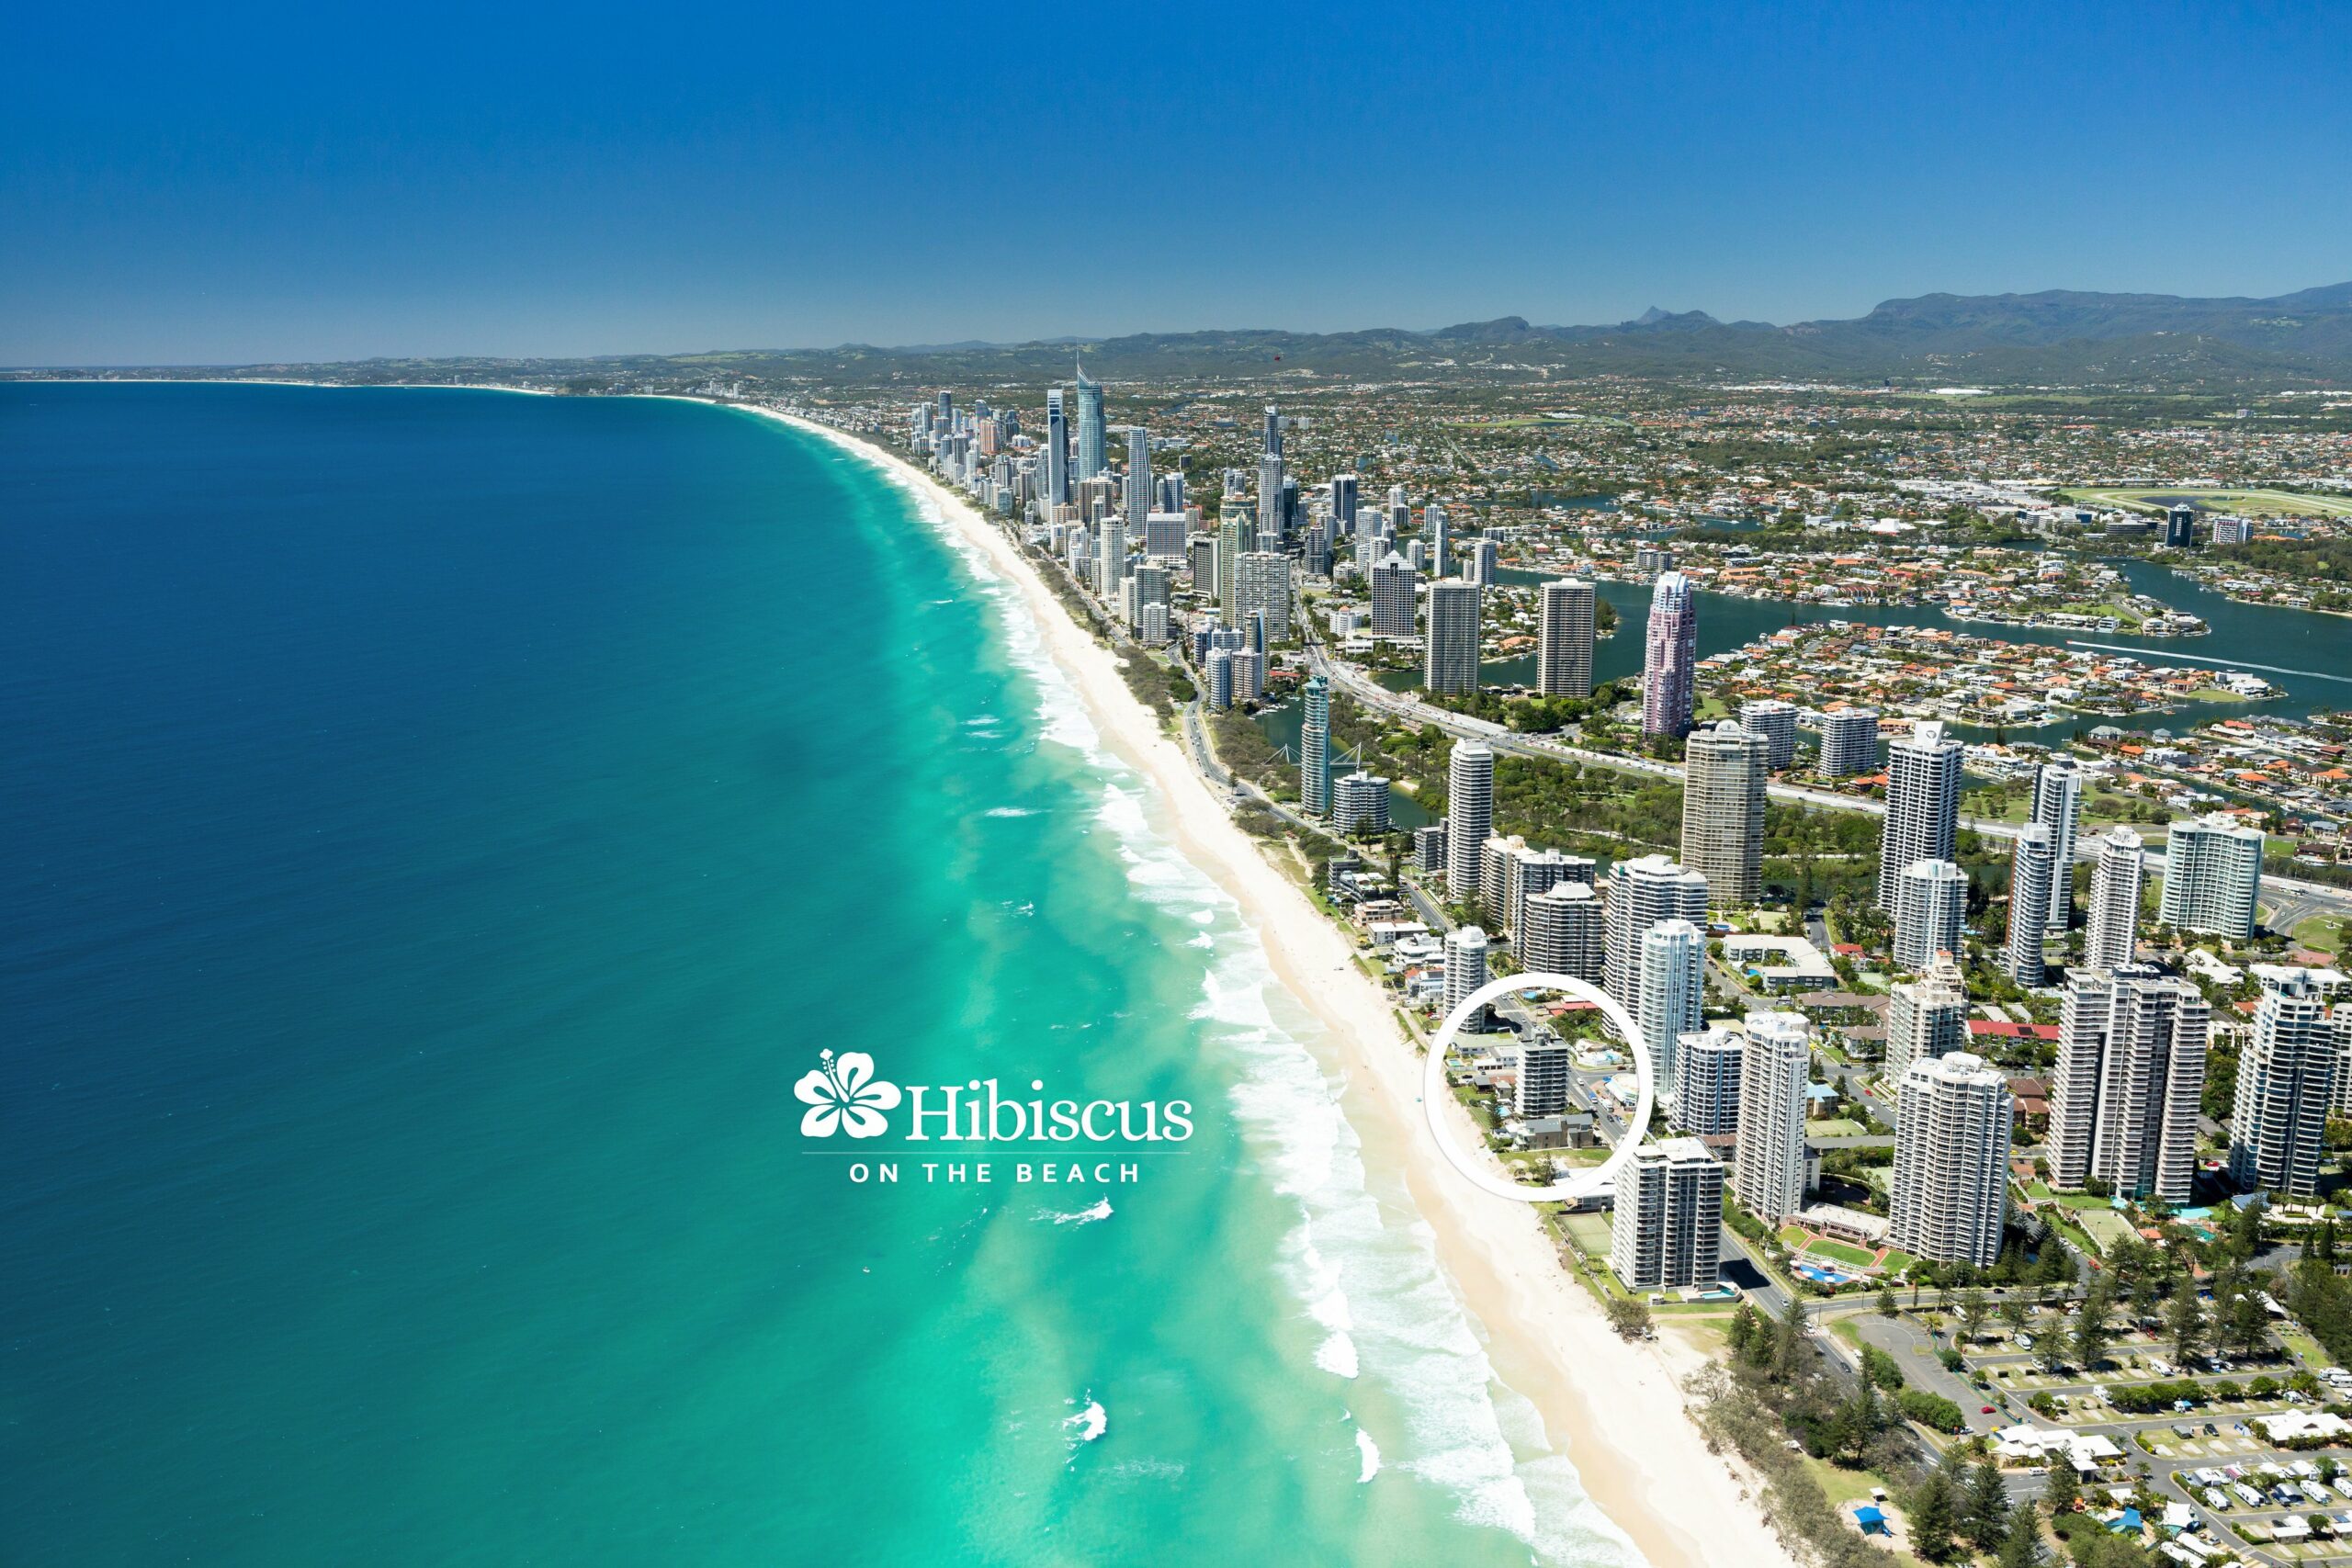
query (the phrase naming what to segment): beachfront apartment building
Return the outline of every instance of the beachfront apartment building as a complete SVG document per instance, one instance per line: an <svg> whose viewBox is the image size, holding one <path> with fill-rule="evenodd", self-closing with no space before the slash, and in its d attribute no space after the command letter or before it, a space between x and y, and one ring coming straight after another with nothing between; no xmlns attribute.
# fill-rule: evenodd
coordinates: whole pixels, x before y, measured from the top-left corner
<svg viewBox="0 0 2352 1568"><path fill-rule="evenodd" d="M1446 934L1443 944L1444 958L1443 1014L1449 1016L1467 998L1489 980L1489 945L1485 931L1475 925L1459 927ZM1464 1028L1476 1030L1482 1021L1483 1008L1465 1022Z"/></svg>
<svg viewBox="0 0 2352 1568"><path fill-rule="evenodd" d="M1737 1134L1742 1066L1747 1040L1741 1032L1717 1025L1682 1036L1677 1046L1677 1075L1673 1085L1672 1124L1700 1138Z"/></svg>
<svg viewBox="0 0 2352 1568"><path fill-rule="evenodd" d="M1384 775L1375 775L1360 769L1336 779L1332 786L1331 821L1334 830L1343 836L1371 836L1384 834L1390 830L1389 806L1390 779Z"/></svg>
<svg viewBox="0 0 2352 1568"><path fill-rule="evenodd" d="M2230 1132L2229 1170L2233 1182L2244 1190L2262 1189L2303 1199L2316 1196L2325 1158L2324 1132L2341 1044L2328 1016L2325 993L2306 969L2265 976L2252 1036L2241 1053Z"/></svg>
<svg viewBox="0 0 2352 1568"><path fill-rule="evenodd" d="M2114 969L2132 963L2136 955L2136 936L2146 854L2139 833L2120 825L2098 837L2087 912L2083 966L2095 969Z"/></svg>
<svg viewBox="0 0 2352 1568"><path fill-rule="evenodd" d="M1990 1267L1999 1257L2007 1209L2013 1103L2004 1075L1971 1053L1958 1052L1909 1066L1899 1082L1897 1151L1891 1182L1890 1238L1897 1248L1936 1262Z"/></svg>
<svg viewBox="0 0 2352 1568"><path fill-rule="evenodd" d="M2174 824L2169 832L2159 903L2159 920L2178 930L2243 942L2252 939L2256 928L2266 841L2263 830L2218 812L2194 821Z"/></svg>
<svg viewBox="0 0 2352 1568"><path fill-rule="evenodd" d="M1685 777L1680 831L1681 863L1706 879L1712 902L1719 908L1741 908L1756 904L1761 893L1760 874L1771 741L1735 721L1726 720L1691 731L1685 745Z"/></svg>
<svg viewBox="0 0 2352 1568"><path fill-rule="evenodd" d="M1447 895L1453 902L1465 905L1481 897L1483 848L1492 830L1495 753L1484 741L1459 739L1450 750L1448 770L1448 811L1445 824Z"/></svg>
<svg viewBox="0 0 2352 1568"><path fill-rule="evenodd" d="M1327 818L1332 814L1329 739L1330 727L1329 685L1328 678L1318 674L1310 676L1303 688L1300 751L1300 804L1305 813L1317 818Z"/></svg>
<svg viewBox="0 0 2352 1568"><path fill-rule="evenodd" d="M1719 1280L1724 1169L1698 1139L1685 1137L1642 1145L1618 1172L1611 1224L1611 1267L1627 1290L1712 1289Z"/></svg>
<svg viewBox="0 0 2352 1568"><path fill-rule="evenodd" d="M2045 911L2045 926L2053 934L2063 934L2071 924L2073 907L2073 871L2084 777L2076 759L2062 752L2036 769L2029 820L2050 830L2052 861L2056 870L2050 904Z"/></svg>
<svg viewBox="0 0 2352 1568"><path fill-rule="evenodd" d="M2045 823L2030 822L2021 828L2013 847L2007 919L2008 925L2004 967L2018 987L2034 987L2045 983L2044 943L2050 929L2049 913L2059 874L2052 829Z"/></svg>
<svg viewBox="0 0 2352 1568"><path fill-rule="evenodd" d="M1958 740L1948 738L1940 721L1920 721L1911 734L1888 747L1886 803L1883 821L1877 900L1882 908L1895 909L1900 875L1905 868L1921 862L1950 862L1955 859L1958 805L1962 781L1962 748Z"/></svg>
<svg viewBox="0 0 2352 1568"><path fill-rule="evenodd" d="M1591 696L1597 587L1590 580L1562 577L1544 583L1540 598L1537 677L1538 691L1543 695L1583 699Z"/></svg>
<svg viewBox="0 0 2352 1568"><path fill-rule="evenodd" d="M1883 1077L1890 1085L1899 1086L1911 1066L1941 1058L1965 1047L1968 1038L1968 1002L1962 972L1949 953L1933 960L1917 978L1892 986L1888 998Z"/></svg>
<svg viewBox="0 0 2352 1568"><path fill-rule="evenodd" d="M2209 1006L2196 987L2151 965L2126 964L2109 969L2080 968L2069 975L2062 1015L2058 1061L2051 1081L2051 1111L2047 1146L2053 1187L2076 1190L2095 1178L2127 1200L2154 1196L2177 1205L2190 1200L2211 1018Z"/></svg>
<svg viewBox="0 0 2352 1568"><path fill-rule="evenodd" d="M1630 1010L1638 1010L1642 936L1654 925L1668 919L1703 923L1709 901L1706 878L1663 853L1612 863L1606 881L1608 936L1605 989Z"/></svg>
<svg viewBox="0 0 2352 1568"><path fill-rule="evenodd" d="M1701 1028L1703 1005L1706 952L1704 930L1686 919L1668 919L1651 926L1643 935L1637 1001L1632 1010L1650 1055L1656 1084L1663 1091L1675 1083L1675 1055L1679 1037Z"/></svg>
<svg viewBox="0 0 2352 1568"><path fill-rule="evenodd" d="M1904 866L1896 876L1892 962L1897 969L1917 972L1926 969L1939 953L1959 953L1969 882L1966 873L1951 860L1921 860Z"/></svg>
<svg viewBox="0 0 2352 1568"><path fill-rule="evenodd" d="M1608 945L1606 918L1602 900L1594 887L1584 882L1564 880L1522 900L1521 925L1514 933L1516 953L1524 970L1559 974L1598 983L1605 977Z"/></svg>
<svg viewBox="0 0 2352 1568"><path fill-rule="evenodd" d="M1740 1071L1738 1136L1732 1186L1741 1204L1758 1219L1771 1224L1802 1207L1807 1176L1804 1134L1811 1052L1809 1025L1801 1013L1759 1011L1747 1014L1744 1023L1746 1040Z"/></svg>

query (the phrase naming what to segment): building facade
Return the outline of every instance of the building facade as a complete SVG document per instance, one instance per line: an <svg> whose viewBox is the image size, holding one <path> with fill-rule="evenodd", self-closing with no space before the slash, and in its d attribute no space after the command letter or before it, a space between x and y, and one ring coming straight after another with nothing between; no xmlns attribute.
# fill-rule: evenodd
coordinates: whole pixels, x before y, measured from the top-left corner
<svg viewBox="0 0 2352 1568"><path fill-rule="evenodd" d="M1757 1218L1770 1224L1803 1207L1806 1166L1804 1134L1810 1060L1809 1029L1802 1014L1758 1011L1747 1016L1741 1077L1738 1138L1733 1185L1741 1205Z"/></svg>
<svg viewBox="0 0 2352 1568"><path fill-rule="evenodd" d="M1938 1263L1967 1263L1987 1269L1998 1259L2007 1212L2014 1104L2003 1075L1971 1053L1962 1052L1913 1065L1900 1079L1896 1156L1891 1184L1890 1238L1895 1247Z"/></svg>
<svg viewBox="0 0 2352 1568"><path fill-rule="evenodd" d="M1940 721L1919 721L1912 734L1888 747L1886 809L1883 821L1877 900L1883 908L1894 909L1897 880L1905 867L1923 861L1951 862L1955 854L1963 749L1956 739L1949 739Z"/></svg>
<svg viewBox="0 0 2352 1568"><path fill-rule="evenodd" d="M2169 832L2159 903L2159 919L2176 930L2243 942L2252 939L2256 924L2266 840L2262 830L2219 813L2190 822L2174 824Z"/></svg>
<svg viewBox="0 0 2352 1568"><path fill-rule="evenodd" d="M1591 695L1596 604L1596 585L1588 579L1563 578L1545 581L1541 592L1539 621L1538 690L1542 695L1585 699Z"/></svg>
<svg viewBox="0 0 2352 1568"><path fill-rule="evenodd" d="M1639 1146L1618 1174L1611 1225L1611 1267L1628 1290L1712 1289L1719 1279L1724 1170L1696 1138L1676 1138Z"/></svg>
<svg viewBox="0 0 2352 1568"><path fill-rule="evenodd" d="M1770 739L1727 720L1693 730L1686 741L1680 851L1683 863L1707 879L1712 901L1719 908L1743 908L1757 903L1761 892L1760 877Z"/></svg>
<svg viewBox="0 0 2352 1568"><path fill-rule="evenodd" d="M2190 1200L2210 1022L2209 1006L2195 987L2149 965L2123 964L2109 970L2081 969L2069 976L2062 1016L2059 1057L2052 1080L2048 1150L2053 1187L2080 1190L2090 1179L2105 1182L2115 1194L2132 1199L2154 1196L2177 1205Z"/></svg>

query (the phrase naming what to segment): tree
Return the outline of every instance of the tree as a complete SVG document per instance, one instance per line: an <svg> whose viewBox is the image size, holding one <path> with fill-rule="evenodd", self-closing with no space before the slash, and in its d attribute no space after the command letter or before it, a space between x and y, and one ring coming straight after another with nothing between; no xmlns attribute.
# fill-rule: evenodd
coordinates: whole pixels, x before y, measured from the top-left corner
<svg viewBox="0 0 2352 1568"><path fill-rule="evenodd" d="M2039 1518L2035 1510L2029 1506L2017 1508L1999 1547L1997 1558L1999 1568L2047 1568L2051 1556L2042 1538Z"/></svg>
<svg viewBox="0 0 2352 1568"><path fill-rule="evenodd" d="M1951 1484L1941 1466L1931 1470L1912 1495L1908 1513L1914 1553L1927 1562L1940 1563L1950 1561L1958 1553L1954 1536L1957 1510Z"/></svg>
<svg viewBox="0 0 2352 1568"><path fill-rule="evenodd" d="M1727 1329L1728 1343L1736 1360L1746 1361L1760 1325L1758 1314L1748 1302L1742 1300L1733 1314Z"/></svg>
<svg viewBox="0 0 2352 1568"><path fill-rule="evenodd" d="M2175 1359L2185 1369L2198 1354L2201 1347L2203 1333L2203 1315L2193 1280L2184 1278L2179 1283L2169 1313L2169 1325Z"/></svg>
<svg viewBox="0 0 2352 1568"><path fill-rule="evenodd" d="M2067 1456L2062 1455L2050 1468L2045 1492L2045 1498L2054 1519L2074 1509L2080 1500L2079 1477Z"/></svg>
<svg viewBox="0 0 2352 1568"><path fill-rule="evenodd" d="M2231 1217L2227 1240L2227 1251L2241 1264L2250 1263L2261 1251L2262 1202L2257 1199L2236 1209Z"/></svg>
<svg viewBox="0 0 2352 1568"><path fill-rule="evenodd" d="M2247 1279L2219 1314L2222 1319L2219 1339L2241 1355L2251 1355L2262 1347L2267 1337L2268 1314L2259 1296L2257 1283ZM2217 1290L2216 1305L2221 1308L2221 1299Z"/></svg>
<svg viewBox="0 0 2352 1568"><path fill-rule="evenodd" d="M1773 1345L1772 1375L1775 1382L1787 1382L1794 1380L1800 1369L1807 1325L1805 1304L1802 1298L1792 1297L1786 1313L1778 1324Z"/></svg>
<svg viewBox="0 0 2352 1568"><path fill-rule="evenodd" d="M2030 1304L2022 1295L2011 1292L2001 1303L2000 1315L2014 1335L2020 1334L2027 1328L2030 1314Z"/></svg>
<svg viewBox="0 0 2352 1568"><path fill-rule="evenodd" d="M1972 1287L1960 1294L1958 1312L1958 1330L1960 1342L1964 1345L1980 1337L1989 1314L1987 1299L1982 1288Z"/></svg>
<svg viewBox="0 0 2352 1568"><path fill-rule="evenodd" d="M2074 1328L2073 1337L2075 1358L2086 1371L2096 1367L2105 1357L2112 1337L2107 1321L2109 1301L2104 1280L2095 1280L2083 1303Z"/></svg>
<svg viewBox="0 0 2352 1568"><path fill-rule="evenodd" d="M1640 1337L1651 1329L1651 1314L1646 1303L1634 1297L1611 1297L1607 1303L1607 1313L1611 1327L1623 1337L1629 1339Z"/></svg>
<svg viewBox="0 0 2352 1568"><path fill-rule="evenodd" d="M1883 1285L1877 1298L1876 1309L1879 1316L1892 1318L1899 1314L1899 1305L1891 1286Z"/></svg>
<svg viewBox="0 0 2352 1568"><path fill-rule="evenodd" d="M2009 1504L1998 1467L1989 1456L1982 1460L1973 1471L1969 1486L1966 1535L1983 1551L1996 1551L2009 1526Z"/></svg>

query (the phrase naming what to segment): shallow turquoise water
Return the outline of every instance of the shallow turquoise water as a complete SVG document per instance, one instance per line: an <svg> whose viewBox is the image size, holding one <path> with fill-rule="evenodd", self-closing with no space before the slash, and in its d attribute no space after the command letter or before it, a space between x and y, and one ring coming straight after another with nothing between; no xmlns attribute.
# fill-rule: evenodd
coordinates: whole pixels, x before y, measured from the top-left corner
<svg viewBox="0 0 2352 1568"><path fill-rule="evenodd" d="M1108 757L993 585L874 468L752 415L673 402L243 387L0 387L0 1559L14 1563L1432 1562L1625 1560L1486 1361L1391 1183L1365 1174L1298 1017L1229 905L1161 844L1138 781ZM868 1052L899 1083L1041 1077L1067 1094L1194 1102L1200 1134L1118 1186L853 1185L847 1156L804 1141L793 1087L823 1049ZM1096 1442L1068 1423L1092 1402L1108 1422Z"/></svg>

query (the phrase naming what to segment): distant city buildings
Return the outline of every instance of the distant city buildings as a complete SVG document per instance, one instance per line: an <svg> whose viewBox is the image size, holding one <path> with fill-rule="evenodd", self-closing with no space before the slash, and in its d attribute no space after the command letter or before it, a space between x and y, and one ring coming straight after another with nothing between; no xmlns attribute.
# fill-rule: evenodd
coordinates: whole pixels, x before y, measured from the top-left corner
<svg viewBox="0 0 2352 1568"><path fill-rule="evenodd" d="M1770 745L1770 738L1727 720L1691 731L1686 742L1680 844L1682 863L1706 879L1713 902L1723 908L1755 905L1761 894L1760 875Z"/></svg>
<svg viewBox="0 0 2352 1568"><path fill-rule="evenodd" d="M1937 1263L1966 1263L1987 1269L1998 1259L2007 1212L2013 1101L2003 1075L1973 1054L1961 1052L1913 1064L1898 1081L1898 1138L1891 1187L1889 1238L1895 1247Z"/></svg>
<svg viewBox="0 0 2352 1568"><path fill-rule="evenodd" d="M1540 592L1537 685L1542 695L1584 699L1591 695L1596 604L1596 584L1586 579L1564 578L1545 581Z"/></svg>
<svg viewBox="0 0 2352 1568"><path fill-rule="evenodd" d="M2069 975L2062 1017L2059 1057L2052 1081L2050 1129L2046 1142L2053 1186L2075 1190L2096 1179L2127 1200L2154 1196L2176 1205L2188 1202L2192 1192L2199 1108L2205 1076L2211 1009L2195 987L2149 965L2126 964L2110 969L2083 969Z"/></svg>
<svg viewBox="0 0 2352 1568"><path fill-rule="evenodd" d="M1690 730L1695 711L1697 649L1697 613L1695 594L1689 580L1679 571L1667 570L1655 584L1645 635L1643 730L1645 735L1680 737Z"/></svg>
<svg viewBox="0 0 2352 1568"><path fill-rule="evenodd" d="M2169 830L2157 919L2179 931L2242 942L2251 940L2256 930L2266 840L2263 831L2221 813L2192 821L2173 823Z"/></svg>

